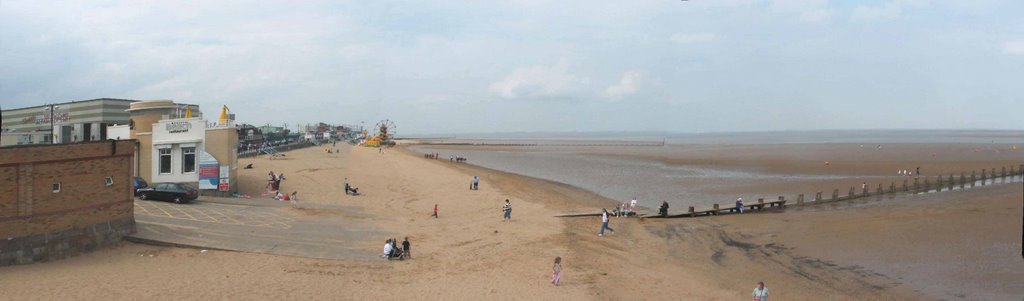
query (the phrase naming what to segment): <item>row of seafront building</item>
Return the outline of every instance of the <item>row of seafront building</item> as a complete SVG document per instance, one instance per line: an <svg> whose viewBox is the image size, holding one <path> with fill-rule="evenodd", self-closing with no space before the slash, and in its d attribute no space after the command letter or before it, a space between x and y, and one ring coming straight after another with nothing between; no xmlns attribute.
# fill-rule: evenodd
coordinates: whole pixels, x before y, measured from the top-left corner
<svg viewBox="0 0 1024 301"><path fill-rule="evenodd" d="M179 104L168 100L152 101L103 98L7 110L1 111L2 121L0 125L0 146L36 144L75 143L104 140L136 139L134 175L152 183L189 183L198 187L207 195L228 195L237 192L237 156L238 135L233 116L225 113L215 122L207 123L197 105Z"/></svg>

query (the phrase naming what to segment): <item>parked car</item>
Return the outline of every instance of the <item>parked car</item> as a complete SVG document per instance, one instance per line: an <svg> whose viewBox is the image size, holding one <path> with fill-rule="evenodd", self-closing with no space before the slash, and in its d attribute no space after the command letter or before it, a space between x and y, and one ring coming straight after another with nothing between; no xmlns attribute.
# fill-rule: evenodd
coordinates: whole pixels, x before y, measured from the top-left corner
<svg viewBox="0 0 1024 301"><path fill-rule="evenodd" d="M198 198L199 192L196 188L186 184L176 183L156 183L151 187L139 189L137 193L138 197L144 200L150 200L148 199L171 201L181 204Z"/></svg>
<svg viewBox="0 0 1024 301"><path fill-rule="evenodd" d="M134 191L136 196L138 196L138 193L139 189L144 188L148 188L148 184L143 178L139 177L134 177Z"/></svg>

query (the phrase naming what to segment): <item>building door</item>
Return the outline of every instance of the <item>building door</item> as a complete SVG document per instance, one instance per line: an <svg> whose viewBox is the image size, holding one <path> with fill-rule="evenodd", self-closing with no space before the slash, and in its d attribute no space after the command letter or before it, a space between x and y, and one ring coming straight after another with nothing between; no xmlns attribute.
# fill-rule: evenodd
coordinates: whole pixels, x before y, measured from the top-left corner
<svg viewBox="0 0 1024 301"><path fill-rule="evenodd" d="M107 126L109 126L105 123L101 123L99 124L100 128L97 130L99 133L99 140L106 140L107 138Z"/></svg>
<svg viewBox="0 0 1024 301"><path fill-rule="evenodd" d="M83 134L82 141L89 142L87 141L92 141L94 137L92 135L93 133L92 128L92 124L90 123L84 123L83 125L82 123L83 130Z"/></svg>
<svg viewBox="0 0 1024 301"><path fill-rule="evenodd" d="M59 143L68 143L72 142L72 134L74 130L73 126L61 126L57 128L60 130L59 135Z"/></svg>

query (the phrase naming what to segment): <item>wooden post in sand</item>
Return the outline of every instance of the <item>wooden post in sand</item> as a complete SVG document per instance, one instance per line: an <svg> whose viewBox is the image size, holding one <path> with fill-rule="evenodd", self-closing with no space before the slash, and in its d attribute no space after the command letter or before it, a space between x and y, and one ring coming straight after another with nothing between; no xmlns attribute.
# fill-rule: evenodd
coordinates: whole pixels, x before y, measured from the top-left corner
<svg viewBox="0 0 1024 301"><path fill-rule="evenodd" d="M802 206L804 203L804 194L799 194L797 198L796 204L799 206Z"/></svg>
<svg viewBox="0 0 1024 301"><path fill-rule="evenodd" d="M943 186L943 178L941 175L937 175L936 178L936 185L937 191L941 191L941 190Z"/></svg>
<svg viewBox="0 0 1024 301"><path fill-rule="evenodd" d="M986 180L987 180L986 170L984 169L981 170L981 175L982 185L984 185Z"/></svg>
<svg viewBox="0 0 1024 301"><path fill-rule="evenodd" d="M908 191L908 180L906 179L904 179L902 187L903 189L903 191Z"/></svg>
<svg viewBox="0 0 1024 301"><path fill-rule="evenodd" d="M965 174L962 172L961 171L960 178L960 188L963 189L965 188L966 180Z"/></svg>
<svg viewBox="0 0 1024 301"><path fill-rule="evenodd" d="M866 182L863 186L862 184L862 196L868 196L869 194L869 190L866 184Z"/></svg>
<svg viewBox="0 0 1024 301"><path fill-rule="evenodd" d="M718 205L717 203L713 205L713 210L714 210L713 214L716 215L720 214L719 213L719 209L720 211L719 203Z"/></svg>
<svg viewBox="0 0 1024 301"><path fill-rule="evenodd" d="M970 181L971 187L974 187L977 179L976 178L976 173L973 169L972 171ZM951 177L952 179L952 175L951 173Z"/></svg>
<svg viewBox="0 0 1024 301"><path fill-rule="evenodd" d="M688 208L688 212L690 217L695 217L695 210L694 206L689 206Z"/></svg>
<svg viewBox="0 0 1024 301"><path fill-rule="evenodd" d="M814 201L817 202L821 202L822 200L822 196L823 192L822 191L818 191L820 192L817 192Z"/></svg>
<svg viewBox="0 0 1024 301"><path fill-rule="evenodd" d="M1006 177L1007 175L1006 171L1006 167L1005 166L1001 168L1001 175L1002 177Z"/></svg>
<svg viewBox="0 0 1024 301"><path fill-rule="evenodd" d="M877 189L877 194L879 194L879 195L883 194L883 188L882 183L879 183Z"/></svg>
<svg viewBox="0 0 1024 301"><path fill-rule="evenodd" d="M758 201L759 206L759 210L764 210L765 208L764 200L763 198L759 198Z"/></svg>
<svg viewBox="0 0 1024 301"><path fill-rule="evenodd" d="M839 189L834 189L832 197L832 201L838 201L839 191Z"/></svg>
<svg viewBox="0 0 1024 301"><path fill-rule="evenodd" d="M848 194L848 200L851 199L852 199L856 196L855 195L854 187L850 187Z"/></svg>
<svg viewBox="0 0 1024 301"><path fill-rule="evenodd" d="M930 190L930 182L928 178L927 179L927 175L924 180L924 191L927 192Z"/></svg>
<svg viewBox="0 0 1024 301"><path fill-rule="evenodd" d="M895 193L895 182L891 182L890 186L889 193Z"/></svg>
<svg viewBox="0 0 1024 301"><path fill-rule="evenodd" d="M949 189L953 189L953 185L955 184L953 181L953 174L949 174ZM974 172L972 169L971 174L971 187L974 187Z"/></svg>

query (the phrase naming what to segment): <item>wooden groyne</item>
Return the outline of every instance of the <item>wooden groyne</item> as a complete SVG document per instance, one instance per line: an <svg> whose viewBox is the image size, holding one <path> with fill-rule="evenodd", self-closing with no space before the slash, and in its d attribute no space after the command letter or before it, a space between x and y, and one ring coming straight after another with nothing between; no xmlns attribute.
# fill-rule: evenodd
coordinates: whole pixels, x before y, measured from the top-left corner
<svg viewBox="0 0 1024 301"><path fill-rule="evenodd" d="M630 147L661 147L666 144L663 142L654 142L650 143L634 142L608 143L492 143L488 142L472 143L467 142L453 143L431 142L422 142L415 145L438 146L483 146L512 147L530 147L547 146L570 147L617 147L621 146Z"/></svg>
<svg viewBox="0 0 1024 301"><path fill-rule="evenodd" d="M783 196L779 196L778 200L766 202L763 198L759 198L756 204L744 204L744 213L752 213L783 209L789 206L808 206L845 201L874 196L879 196L891 194L913 194L959 190L981 186L998 184L995 180L1002 179L1003 183L1007 183L1006 179L1012 179L1018 176L1024 177L1024 163L1016 167L1012 166L976 171L971 171L969 175L963 172L956 174L917 177L904 179L900 182L891 181L886 188L883 183L878 183L877 186L863 185L860 190L855 187L850 187L845 195L840 195L840 189L833 189L829 197L823 197L824 191L817 191L812 200L805 200L805 194L798 194L793 204ZM712 208L699 210L690 205L686 212L670 211L667 215L651 214L641 215L640 218L680 218L723 215L740 212L735 206L723 207L718 204L713 204ZM555 216L562 217L599 216L601 213L573 213Z"/></svg>

